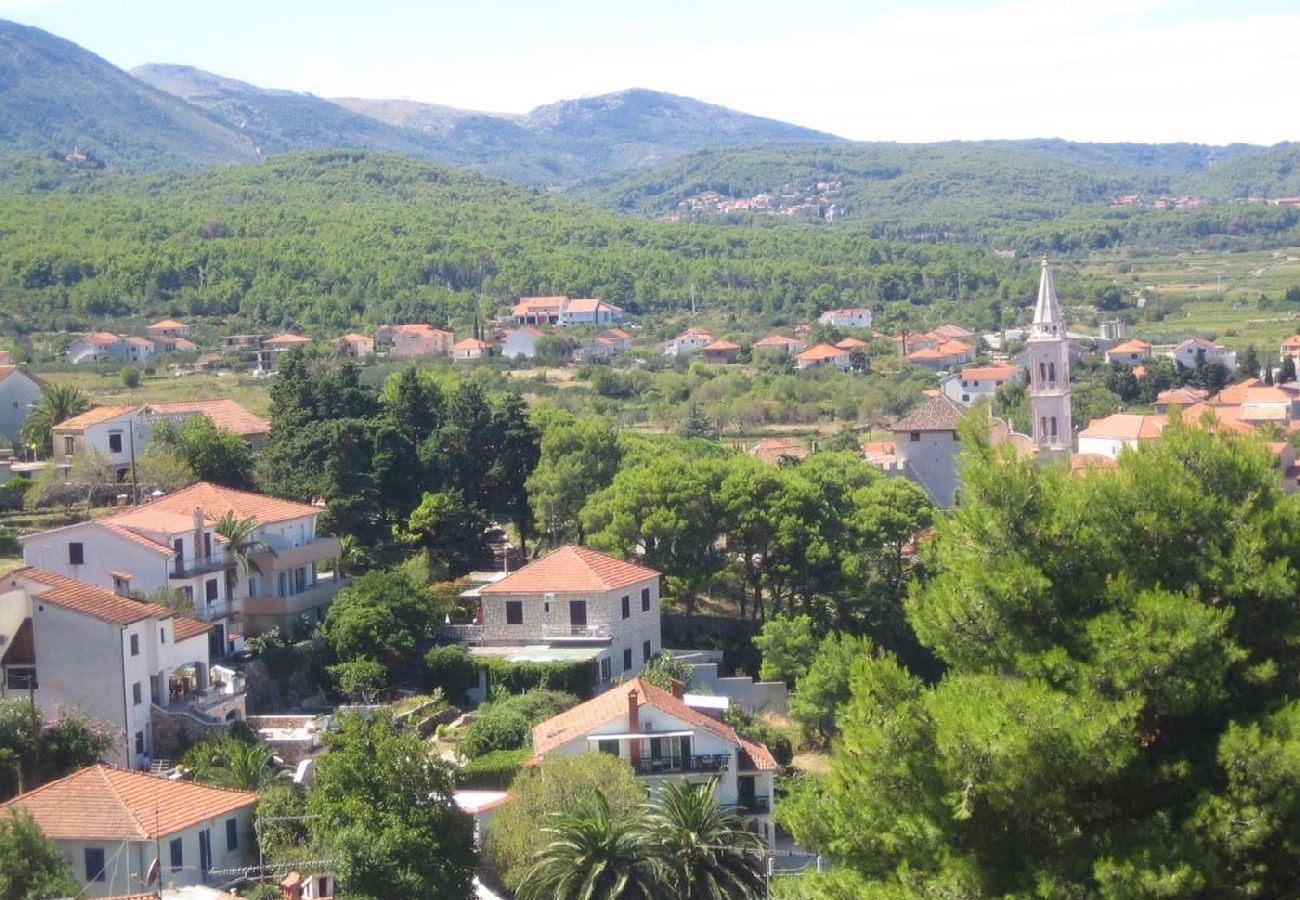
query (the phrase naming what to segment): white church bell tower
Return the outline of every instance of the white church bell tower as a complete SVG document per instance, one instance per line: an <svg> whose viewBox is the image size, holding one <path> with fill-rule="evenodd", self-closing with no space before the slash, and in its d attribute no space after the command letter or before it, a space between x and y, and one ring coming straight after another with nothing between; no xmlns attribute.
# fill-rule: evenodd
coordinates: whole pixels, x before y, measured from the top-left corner
<svg viewBox="0 0 1300 900"><path fill-rule="evenodd" d="M1058 299L1055 292L1051 265L1044 257L1038 295L1030 335L1027 341L1027 361L1030 377L1030 390L1033 412L1033 438L1039 451L1069 451L1073 449L1068 338Z"/></svg>

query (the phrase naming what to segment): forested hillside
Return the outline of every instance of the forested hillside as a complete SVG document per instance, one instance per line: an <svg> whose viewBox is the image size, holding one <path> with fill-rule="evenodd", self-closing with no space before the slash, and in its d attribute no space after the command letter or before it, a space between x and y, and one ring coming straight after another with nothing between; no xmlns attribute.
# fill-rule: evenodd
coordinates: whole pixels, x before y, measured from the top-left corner
<svg viewBox="0 0 1300 900"><path fill-rule="evenodd" d="M693 290L701 308L806 315L837 304L923 303L960 294L966 301L1031 296L1033 276L979 249L889 242L813 228L736 228L642 221L608 213L486 177L388 156L339 151L289 155L253 165L166 176L107 176L60 191L30 190L0 194L0 311L19 318L24 328L85 328L106 316L165 313L229 316L231 326L297 326L326 333L352 324L423 318L467 323L481 297L484 314L520 295L555 293L603 297L637 312L687 307ZM49 172L36 164L33 179L14 171L11 184L41 184Z"/></svg>

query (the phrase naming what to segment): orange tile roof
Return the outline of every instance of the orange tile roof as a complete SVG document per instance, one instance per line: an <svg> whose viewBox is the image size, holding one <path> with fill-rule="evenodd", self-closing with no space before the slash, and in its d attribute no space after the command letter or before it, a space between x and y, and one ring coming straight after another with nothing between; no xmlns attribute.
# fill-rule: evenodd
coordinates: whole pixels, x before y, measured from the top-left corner
<svg viewBox="0 0 1300 900"><path fill-rule="evenodd" d="M598 696L534 726L532 734L533 752L539 756L587 734L616 718L627 714L629 706L629 694L635 690L638 695L638 709L651 708L665 713L693 726L704 729L741 748L741 741L732 728L693 709L666 691L640 678L635 678L611 688Z"/></svg>
<svg viewBox="0 0 1300 900"><path fill-rule="evenodd" d="M940 344L938 349L946 355L953 355L971 352L975 349L972 345L956 340L945 340Z"/></svg>
<svg viewBox="0 0 1300 900"><path fill-rule="evenodd" d="M188 327L183 323L173 319L164 319L147 326L147 330L178 329Z"/></svg>
<svg viewBox="0 0 1300 900"><path fill-rule="evenodd" d="M284 333L271 337L267 338L262 341L263 345L276 344L295 344L310 343L310 338L289 333Z"/></svg>
<svg viewBox="0 0 1300 900"><path fill-rule="evenodd" d="M1162 405L1175 404L1185 406L1190 406L1205 401L1208 397L1208 391L1188 386L1161 391L1156 398L1156 403Z"/></svg>
<svg viewBox="0 0 1300 900"><path fill-rule="evenodd" d="M159 839L197 824L255 805L259 799L255 793L188 782L98 764L81 770L0 805L0 814L19 809L28 812L47 837L57 840L116 841L142 841Z"/></svg>
<svg viewBox="0 0 1300 900"><path fill-rule="evenodd" d="M782 347L797 344L802 344L803 342L799 340L781 335L770 335L755 342L753 347Z"/></svg>
<svg viewBox="0 0 1300 900"><path fill-rule="evenodd" d="M960 326L951 323L947 323L937 327L932 333L941 337L947 338L958 339L973 337L974 333Z"/></svg>
<svg viewBox="0 0 1300 900"><path fill-rule="evenodd" d="M627 340L631 338L631 334L620 328L614 327L608 329L601 334L606 335L614 338Z"/></svg>
<svg viewBox="0 0 1300 900"><path fill-rule="evenodd" d="M1149 415L1122 413L1116 413L1105 417L1092 420L1080 433L1080 437L1092 437L1122 440L1143 440L1156 438L1167 424L1168 420L1165 415Z"/></svg>
<svg viewBox="0 0 1300 900"><path fill-rule="evenodd" d="M46 602L61 606L118 625L127 625L148 619L164 620L174 617L178 633L182 623L188 635L204 633L211 628L208 624L175 615L173 611L163 606L122 597L109 589L87 584L65 576L32 567L23 567L12 572L8 577L10 587L28 587L31 593ZM40 587L31 587L31 581Z"/></svg>
<svg viewBox="0 0 1300 900"><path fill-rule="evenodd" d="M951 354L946 354L938 349L934 348L925 348L907 353L906 358L913 361L928 360L937 360L946 358Z"/></svg>
<svg viewBox="0 0 1300 900"><path fill-rule="evenodd" d="M351 332L344 335L342 339L343 341L352 342L364 342L373 340L372 338L366 335L354 332Z"/></svg>
<svg viewBox="0 0 1300 900"><path fill-rule="evenodd" d="M156 343L152 340L147 338L136 336L129 336L124 339L126 342L139 347L154 347Z"/></svg>
<svg viewBox="0 0 1300 900"><path fill-rule="evenodd" d="M1281 347L1285 349L1296 349L1300 348L1300 333L1287 338L1282 342Z"/></svg>
<svg viewBox="0 0 1300 900"><path fill-rule="evenodd" d="M1126 341L1107 350L1106 355L1126 353L1147 353L1150 349L1149 343L1136 339Z"/></svg>
<svg viewBox="0 0 1300 900"><path fill-rule="evenodd" d="M1212 398L1210 402L1217 406L1227 406L1240 405L1243 401L1247 391L1264 383L1260 378L1252 376L1239 383L1227 386Z"/></svg>
<svg viewBox="0 0 1300 900"><path fill-rule="evenodd" d="M701 352L710 351L734 351L740 349L739 345L724 339L719 339L701 348Z"/></svg>
<svg viewBox="0 0 1300 900"><path fill-rule="evenodd" d="M1283 389L1276 386L1258 385L1247 389L1242 400L1242 404L1269 403L1290 403L1293 399L1292 395Z"/></svg>
<svg viewBox="0 0 1300 900"><path fill-rule="evenodd" d="M429 337L441 335L451 336L452 332L435 328L425 323L413 323L389 326L390 332L399 333L416 334L422 336Z"/></svg>
<svg viewBox="0 0 1300 900"><path fill-rule="evenodd" d="M945 395L939 394L926 403L895 422L890 429L895 432L926 431L955 431L959 420L966 414L966 409Z"/></svg>
<svg viewBox="0 0 1300 900"><path fill-rule="evenodd" d="M849 355L847 351L829 344L820 343L799 353L796 358L801 361L814 361L839 358Z"/></svg>
<svg viewBox="0 0 1300 900"><path fill-rule="evenodd" d="M251 518L263 525L320 514L320 508L267 495L241 491L206 482L199 482L188 487L164 496L127 512L98 520L108 524L135 524L138 528L154 513L186 515L191 517L196 506L202 508L209 523L215 523L227 512L231 512L239 519Z"/></svg>
<svg viewBox="0 0 1300 900"><path fill-rule="evenodd" d="M566 545L508 575L499 581L480 589L482 595L515 593L562 592L599 592L616 589L659 577L660 573L652 569L607 555L587 547L578 545Z"/></svg>
<svg viewBox="0 0 1300 900"><path fill-rule="evenodd" d="M79 431L135 411L139 407L133 406L114 405L116 406L98 406L65 420L57 425L52 427L57 431Z"/></svg>
<svg viewBox="0 0 1300 900"><path fill-rule="evenodd" d="M98 332L86 335L81 340L87 343L98 345L107 345L117 343L120 339L117 335L109 332Z"/></svg>
<svg viewBox="0 0 1300 900"><path fill-rule="evenodd" d="M1020 370L1018 366L1008 363L991 363L987 365L966 367L960 370L960 378L968 380L985 380L1006 381L1015 377Z"/></svg>
<svg viewBox="0 0 1300 900"><path fill-rule="evenodd" d="M868 346L867 342L851 336L838 341L835 346L844 350L850 350L862 347Z"/></svg>
<svg viewBox="0 0 1300 900"><path fill-rule="evenodd" d="M213 627L208 623L182 616L177 616L174 621L173 630L174 641L181 641L207 633Z"/></svg>
<svg viewBox="0 0 1300 900"><path fill-rule="evenodd" d="M166 414L199 413L209 419L218 428L245 437L264 435L270 431L270 420L255 415L231 398L216 398L207 400L172 401L149 403L144 409Z"/></svg>
<svg viewBox="0 0 1300 900"><path fill-rule="evenodd" d="M737 735L740 745L740 750L738 756L738 770L743 772L748 771L776 771L779 766L769 750L764 744Z"/></svg>
<svg viewBox="0 0 1300 900"><path fill-rule="evenodd" d="M453 344L451 350L487 349L491 346L484 341L471 337L467 337Z"/></svg>
<svg viewBox="0 0 1300 900"><path fill-rule="evenodd" d="M767 438L759 441L747 450L748 454L763 462L778 463L784 458L802 459L808 456L809 450L803 446L781 438Z"/></svg>
<svg viewBox="0 0 1300 900"><path fill-rule="evenodd" d="M580 313L597 312L601 306L609 307L610 305L599 299L593 298L584 298L570 300L565 311L568 313Z"/></svg>

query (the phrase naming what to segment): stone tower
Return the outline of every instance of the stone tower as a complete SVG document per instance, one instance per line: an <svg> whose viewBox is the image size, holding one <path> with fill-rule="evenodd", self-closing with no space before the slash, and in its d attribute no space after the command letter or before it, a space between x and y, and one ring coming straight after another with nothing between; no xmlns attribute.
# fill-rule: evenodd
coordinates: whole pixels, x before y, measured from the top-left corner
<svg viewBox="0 0 1300 900"><path fill-rule="evenodd" d="M1072 451L1073 445L1069 367L1069 348L1065 325L1055 291L1050 263L1044 257L1037 301L1030 335L1027 341L1027 362L1030 375L1030 391L1033 410L1033 439L1040 451Z"/></svg>

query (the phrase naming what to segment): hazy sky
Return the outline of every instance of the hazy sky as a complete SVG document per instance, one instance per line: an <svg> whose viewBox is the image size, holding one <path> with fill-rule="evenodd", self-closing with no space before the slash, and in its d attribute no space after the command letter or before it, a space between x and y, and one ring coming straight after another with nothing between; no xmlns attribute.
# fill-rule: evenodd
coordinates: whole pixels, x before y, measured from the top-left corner
<svg viewBox="0 0 1300 900"><path fill-rule="evenodd" d="M635 87L673 92L857 139L909 141L1045 137L1098 141L1265 143L1300 139L1300 121L1295 116L1300 9L1296 0L1000 0L881 2L870 0L540 0L371 0L364 2L269 0L199 3L192 0L0 0L0 16L48 29L126 68L147 62L184 63L264 86L306 91L322 96L402 97L475 109L521 112L543 103Z"/></svg>

